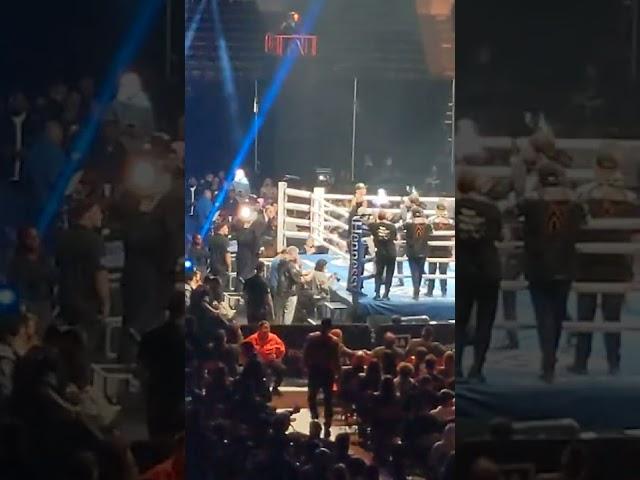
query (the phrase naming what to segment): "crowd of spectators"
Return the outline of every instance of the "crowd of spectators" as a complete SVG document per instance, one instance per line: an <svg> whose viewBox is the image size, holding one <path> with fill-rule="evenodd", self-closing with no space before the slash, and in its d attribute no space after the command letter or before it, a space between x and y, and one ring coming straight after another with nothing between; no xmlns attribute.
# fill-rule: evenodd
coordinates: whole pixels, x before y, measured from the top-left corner
<svg viewBox="0 0 640 480"><path fill-rule="evenodd" d="M308 335L301 353L308 404L277 410L270 403L286 394L287 381L294 375L289 368L290 347L271 330L269 321L261 320L245 339L238 317L226 318L218 305L208 302L203 313L201 291L212 292L203 286L200 272L188 273L190 295L187 322L187 429L188 443L187 462L190 478L242 479L259 475L271 479L406 479L413 475L431 480L453 478L453 457L455 449L454 352L434 341L432 328L425 327L422 335L401 348L391 331L384 336L383 344L370 351L352 350L344 343L341 329L332 327L330 320L323 320L317 332ZM300 407L308 408L311 418L308 433L295 428ZM319 410L318 396L321 391L323 414ZM351 431L340 426L341 422L354 426Z"/></svg>
<svg viewBox="0 0 640 480"><path fill-rule="evenodd" d="M184 308L179 267L183 256L182 215L173 207L182 203L183 143L179 111L159 119L153 101L134 72L122 74L115 97L106 104L99 104L94 81L87 76L75 84L54 81L45 94L31 95L16 89L0 112L0 184L2 241L0 271L3 295L0 331L0 475L8 479L46 478L109 479L159 478L160 472L183 470L184 360ZM109 321L123 322L122 342L116 356L131 377L129 388L120 388L114 401L92 382L92 365L106 362L105 335ZM156 131L159 124L173 126L168 133ZM135 403L145 403L141 413Z"/></svg>

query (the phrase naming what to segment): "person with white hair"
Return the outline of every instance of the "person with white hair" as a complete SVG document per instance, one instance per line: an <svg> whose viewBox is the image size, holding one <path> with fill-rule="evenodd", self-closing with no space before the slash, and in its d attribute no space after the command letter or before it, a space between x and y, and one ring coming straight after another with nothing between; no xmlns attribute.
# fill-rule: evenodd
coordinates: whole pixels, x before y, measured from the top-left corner
<svg viewBox="0 0 640 480"><path fill-rule="evenodd" d="M119 82L119 86L116 98L112 104L111 109L111 113L115 119L119 122L120 126L134 138L148 138L155 129L154 115L152 105L147 94L143 89L140 77L135 72L127 72L122 75Z"/></svg>

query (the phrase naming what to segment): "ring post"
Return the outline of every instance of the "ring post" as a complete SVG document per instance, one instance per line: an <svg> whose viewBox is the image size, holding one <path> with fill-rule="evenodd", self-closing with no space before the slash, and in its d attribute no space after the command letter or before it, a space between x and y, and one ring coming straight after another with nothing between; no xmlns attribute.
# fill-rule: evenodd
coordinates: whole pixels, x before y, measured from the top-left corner
<svg viewBox="0 0 640 480"><path fill-rule="evenodd" d="M287 182L280 182L278 183L277 224L277 233L276 244L278 253L286 247L285 227L286 225L286 196Z"/></svg>
<svg viewBox="0 0 640 480"><path fill-rule="evenodd" d="M324 239L324 224L325 224L323 212L324 197L325 189L322 187L315 187L311 199L310 226L310 230L311 236L315 241Z"/></svg>

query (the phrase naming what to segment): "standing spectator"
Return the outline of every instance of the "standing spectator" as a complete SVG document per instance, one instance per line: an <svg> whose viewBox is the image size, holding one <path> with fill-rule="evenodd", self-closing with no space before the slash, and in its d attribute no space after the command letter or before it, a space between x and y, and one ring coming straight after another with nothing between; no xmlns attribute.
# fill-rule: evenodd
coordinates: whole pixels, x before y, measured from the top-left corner
<svg viewBox="0 0 640 480"><path fill-rule="evenodd" d="M321 259L317 261L309 279L309 284L311 288L313 310L314 318L318 316L318 308L325 302L329 301L330 297L330 286L334 278L334 276L326 272L327 260Z"/></svg>
<svg viewBox="0 0 640 480"><path fill-rule="evenodd" d="M23 176L25 185L31 196L31 217L36 222L43 208L49 200L58 177L67 162L67 158L63 149L64 139L64 133L61 125L55 121L48 121L43 135L33 146L29 153L24 166Z"/></svg>
<svg viewBox="0 0 640 480"><path fill-rule="evenodd" d="M29 103L27 98L22 92L18 92L10 97L8 104L8 116L3 119L0 125L0 178L4 179L15 178L19 178L20 168L21 164L33 141L36 129L35 123L31 115Z"/></svg>
<svg viewBox="0 0 640 480"><path fill-rule="evenodd" d="M188 259L192 262L194 268L199 271L202 275L206 275L208 267L209 254L204 246L201 234L195 234L192 239L192 241L187 254Z"/></svg>
<svg viewBox="0 0 640 480"><path fill-rule="evenodd" d="M296 309L298 297L297 294L299 286L303 280L298 265L299 261L298 248L294 246L290 246L287 250L285 257L278 263L277 270L277 285L274 304L275 314L275 320L277 324L281 324L290 325L293 321Z"/></svg>
<svg viewBox="0 0 640 480"><path fill-rule="evenodd" d="M208 244L210 257L209 268L212 275L220 278L224 287L229 286L229 273L232 268L232 263L231 254L229 251L229 242L228 238L229 232L229 226L225 223L219 223L214 228L214 234L209 240Z"/></svg>
<svg viewBox="0 0 640 480"><path fill-rule="evenodd" d="M155 129L155 125L153 109L150 101L147 95L142 88L142 83L138 75L132 72L126 72L120 79L117 96L111 107L113 116L119 123L126 135L133 139L140 139L148 138Z"/></svg>
<svg viewBox="0 0 640 480"><path fill-rule="evenodd" d="M303 352L303 362L308 374L308 403L311 414L313 420L318 420L319 416L317 402L317 394L322 390L324 402L324 437L329 439L333 415L333 389L334 383L340 371L340 356L339 343L330 333L332 329L331 319L323 319L321 323L321 331L309 334L306 340Z"/></svg>
<svg viewBox="0 0 640 480"><path fill-rule="evenodd" d="M266 368L273 376L272 394L280 397L281 394L279 389L283 381L286 369L282 361L286 352L286 348L284 342L276 335L271 333L270 324L266 321L261 321L258 325L258 331L251 336L247 337L245 341L253 344L256 352Z"/></svg>
<svg viewBox="0 0 640 480"><path fill-rule="evenodd" d="M56 259L59 270L60 285L59 298L62 316L67 323L78 326L84 332L90 354L99 354L101 329L104 321L109 315L111 303L108 272L104 262L105 248L102 237L96 230L101 228L103 216L101 206L94 200L90 198L80 202L72 209L72 227L61 236L57 249Z"/></svg>
<svg viewBox="0 0 640 480"><path fill-rule="evenodd" d="M244 281L254 274L259 258L259 239L255 231L250 228L252 221L246 220L243 224L241 229L236 234L237 247L236 260L236 291L242 291Z"/></svg>
<svg viewBox="0 0 640 480"><path fill-rule="evenodd" d="M525 198L518 208L524 219L525 259L525 276L529 284L529 289L534 309L542 358L541 380L552 383L555 375L556 355L563 323L567 318L567 301L571 285L576 273L576 244L580 228L584 220L583 210L575 200L573 192L561 184L561 176L557 167L551 164L544 164L539 170L540 191L538 195Z"/></svg>
<svg viewBox="0 0 640 480"><path fill-rule="evenodd" d="M119 136L119 127L117 122L113 120L106 120L102 125L100 135L94 146L86 164L85 169L94 170L105 184L112 184L122 179L124 172L127 151Z"/></svg>
<svg viewBox="0 0 640 480"><path fill-rule="evenodd" d="M191 298L193 293L202 283L202 275L200 271L191 269L185 272L185 283L184 287L185 295L185 306L188 308L191 304Z"/></svg>
<svg viewBox="0 0 640 480"><path fill-rule="evenodd" d="M262 186L260 190L260 197L264 199L265 204L270 204L277 201L278 193L278 188L274 184L273 180L270 178L266 178L264 181Z"/></svg>
<svg viewBox="0 0 640 480"><path fill-rule="evenodd" d="M146 374L146 389L147 423L150 439L172 439L184 429L184 374L185 340L184 322L185 318L185 307L181 292L177 290L172 294L168 307L168 318L163 324L147 332L142 338L138 354L139 362Z"/></svg>
<svg viewBox="0 0 640 480"><path fill-rule="evenodd" d="M213 198L211 190L205 189L202 193L201 197L197 201L195 205L195 214L197 227L197 231L202 232L203 228L207 225L209 215L213 206L212 198Z"/></svg>
<svg viewBox="0 0 640 480"><path fill-rule="evenodd" d="M457 180L458 196L456 203L456 236L457 248L456 277L458 282L463 282L466 287L457 292L456 301L456 376L463 377L462 364L463 351L467 344L467 333L474 305L477 305L477 317L474 347L474 361L468 376L473 380L484 381L482 371L490 341L497 308L501 274L499 254L495 243L502 238L501 214L497 207L487 199L479 194L479 181L472 173L462 172Z"/></svg>
<svg viewBox="0 0 640 480"><path fill-rule="evenodd" d="M269 286L264 278L265 270L265 264L262 262L258 262L255 274L247 279L244 283L244 294L247 316L247 320L249 324L256 324L262 321L273 319L273 303Z"/></svg>
<svg viewBox="0 0 640 480"><path fill-rule="evenodd" d="M9 265L8 274L9 281L17 287L20 294L21 301L25 304L27 310L37 316L39 320L38 331L42 335L52 319L53 297L53 292L56 279L56 275L53 263L50 258L46 257L42 250L38 233L36 229L31 227L22 229L18 233L18 242L15 253Z"/></svg>

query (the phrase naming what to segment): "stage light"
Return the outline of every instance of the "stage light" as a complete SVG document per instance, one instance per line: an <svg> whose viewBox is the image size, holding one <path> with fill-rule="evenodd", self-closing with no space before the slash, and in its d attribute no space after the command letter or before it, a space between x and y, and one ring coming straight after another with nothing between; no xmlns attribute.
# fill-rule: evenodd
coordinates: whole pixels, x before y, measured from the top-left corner
<svg viewBox="0 0 640 480"><path fill-rule="evenodd" d="M194 266L192 261L188 259L185 259L184 265L186 270L188 271L192 269L193 267Z"/></svg>
<svg viewBox="0 0 640 480"><path fill-rule="evenodd" d="M243 169L237 169L235 173L235 177L234 182L241 182L246 181L246 175Z"/></svg>
<svg viewBox="0 0 640 480"><path fill-rule="evenodd" d="M375 197L374 203L378 206L382 206L388 203L389 200L386 192L385 189L380 188L379 190L378 188L376 199Z"/></svg>
<svg viewBox="0 0 640 480"><path fill-rule="evenodd" d="M148 160L139 160L134 162L129 171L126 178L126 182L131 191L137 194L144 195L152 193L154 186L158 177L156 167Z"/></svg>
<svg viewBox="0 0 640 480"><path fill-rule="evenodd" d="M240 208L239 213L239 218L244 221L246 221L250 219L253 213L251 208L250 207L245 205Z"/></svg>

